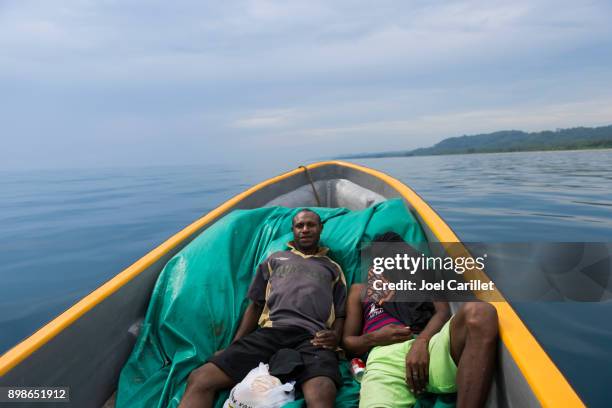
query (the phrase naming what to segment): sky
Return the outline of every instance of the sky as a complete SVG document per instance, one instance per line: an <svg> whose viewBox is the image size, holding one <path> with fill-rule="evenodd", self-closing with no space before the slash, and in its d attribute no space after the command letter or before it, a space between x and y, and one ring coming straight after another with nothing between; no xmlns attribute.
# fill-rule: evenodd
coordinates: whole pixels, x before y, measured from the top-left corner
<svg viewBox="0 0 612 408"><path fill-rule="evenodd" d="M447 137L512 129L529 131L612 124L612 3L608 1L499 1L491 0L443 1L253 1L59 0L0 0L0 169L19 169L277 162L299 164L338 155L426 147Z"/></svg>

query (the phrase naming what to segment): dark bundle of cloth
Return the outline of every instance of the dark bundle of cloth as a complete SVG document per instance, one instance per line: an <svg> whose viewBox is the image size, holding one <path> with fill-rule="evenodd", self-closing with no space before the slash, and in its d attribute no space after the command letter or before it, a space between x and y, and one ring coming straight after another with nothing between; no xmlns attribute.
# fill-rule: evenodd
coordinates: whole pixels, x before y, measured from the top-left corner
<svg viewBox="0 0 612 408"><path fill-rule="evenodd" d="M413 332L418 333L425 327L435 312L434 304L430 301L426 302L418 302L410 301L410 295L403 293L395 293L390 299L383 302L382 306L385 311L411 328ZM401 236L394 232L386 232L375 237L369 250L369 256L372 260L377 257L390 258L395 258L398 254L402 256L406 254L411 257L418 257L421 253L404 241ZM409 275L402 271L395 269L390 269L384 271L384 278L390 282L397 282L408 279L413 276L418 276L419 271L413 275Z"/></svg>

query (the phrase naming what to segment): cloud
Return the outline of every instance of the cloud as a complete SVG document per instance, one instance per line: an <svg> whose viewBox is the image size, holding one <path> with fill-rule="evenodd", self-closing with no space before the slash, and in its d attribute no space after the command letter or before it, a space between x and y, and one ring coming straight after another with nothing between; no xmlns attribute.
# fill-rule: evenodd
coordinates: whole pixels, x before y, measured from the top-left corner
<svg viewBox="0 0 612 408"><path fill-rule="evenodd" d="M268 146L283 146L288 149L296 149L302 147L317 147L318 154L330 157L343 154L376 151L411 149L432 145L443 137L447 137L515 129L527 131L551 130L560 127L574 127L578 124L586 126L598 126L610 124L612 116L612 98L607 99L551 104L543 108L535 109L531 106L465 110L450 112L418 115L402 120L393 119L365 121L357 119L355 122L341 126L308 126L303 123L281 129L267 128L265 134L257 138L257 144ZM322 109L319 113L313 112L303 113L315 124L323 121L319 115L326 115ZM355 106L353 110L359 116L360 110Z"/></svg>
<svg viewBox="0 0 612 408"><path fill-rule="evenodd" d="M316 75L342 76L348 71L380 71L391 67L409 74L441 64L465 64L507 56L511 58L576 46L583 42L612 33L603 15L611 8L602 3L564 7L557 2L500 2L492 1L434 2L382 2L380 9L375 10L369 5L356 6L352 3L251 1L234 3L224 7L208 3L193 2L171 7L162 2L96 2L66 1L61 8L46 2L27 2L21 7L14 4L0 27L0 45L16 58L11 65L35 73L51 68L48 74L75 79L85 77L122 79L139 72L135 80L154 80L174 75L193 80L218 80L301 77ZM47 66L20 64L42 57L47 57ZM62 58L48 60L59 53ZM48 31L51 35L41 35L41 30Z"/></svg>
<svg viewBox="0 0 612 408"><path fill-rule="evenodd" d="M253 129L254 128L263 128L267 129L270 128L285 127L291 125L296 117L295 111L291 109L286 109L282 110L270 110L257 112L250 116L238 119L230 125L237 128Z"/></svg>
<svg viewBox="0 0 612 408"><path fill-rule="evenodd" d="M612 28L607 17L612 14L612 4L605 1L572 2L519 0L514 2L475 0L449 1L380 1L375 8L369 3L313 1L308 2L249 0L222 3L193 1L172 4L159 0L103 1L68 0L52 2L33 0L3 2L0 8L0 94L2 133L11 137L0 157L0 163L28 162L25 153L52 137L57 145L72 146L74 152L54 158L41 153L37 163L60 165L83 155L88 143L100 150L98 160L116 163L111 143L120 143L123 151L138 153L143 140L147 140L147 161L179 161L181 142L213 160L226 150L261 159L271 154L269 146L323 144L328 151L411 148L454 135L509 128L560 127L606 122L607 104L612 98ZM88 140L75 145L72 140ZM168 143L169 136L179 143Z"/></svg>

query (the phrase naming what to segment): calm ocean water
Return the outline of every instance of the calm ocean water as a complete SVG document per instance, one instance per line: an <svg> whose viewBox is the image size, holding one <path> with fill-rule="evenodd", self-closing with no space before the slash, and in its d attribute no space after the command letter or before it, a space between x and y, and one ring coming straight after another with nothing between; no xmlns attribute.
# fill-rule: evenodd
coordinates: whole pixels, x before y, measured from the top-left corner
<svg viewBox="0 0 612 408"><path fill-rule="evenodd" d="M296 163L284 168L264 168L197 166L189 167L8 172L0 172L0 260L0 353L5 351L183 227L222 202L253 184L302 164ZM612 241L612 150L603 151L549 152L375 159L357 160L362 164L385 172L405 182L434 207L464 241L480 242L527 241ZM514 305L525 322L586 402L598 406L612 398L612 303L574 304L526 303Z"/></svg>

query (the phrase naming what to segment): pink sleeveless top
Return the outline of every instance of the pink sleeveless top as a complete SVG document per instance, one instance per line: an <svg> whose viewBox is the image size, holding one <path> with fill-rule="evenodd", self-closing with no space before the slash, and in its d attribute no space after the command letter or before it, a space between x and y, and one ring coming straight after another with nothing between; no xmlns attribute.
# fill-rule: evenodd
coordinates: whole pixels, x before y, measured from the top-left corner
<svg viewBox="0 0 612 408"><path fill-rule="evenodd" d="M387 325L392 324L403 325L400 321L385 311L382 306L377 305L376 303L366 298L363 302L363 329L362 334L373 332Z"/></svg>

